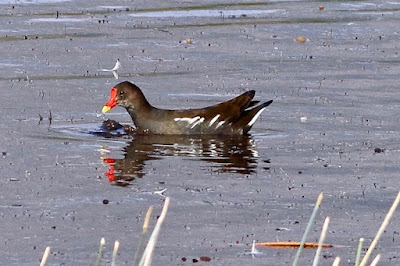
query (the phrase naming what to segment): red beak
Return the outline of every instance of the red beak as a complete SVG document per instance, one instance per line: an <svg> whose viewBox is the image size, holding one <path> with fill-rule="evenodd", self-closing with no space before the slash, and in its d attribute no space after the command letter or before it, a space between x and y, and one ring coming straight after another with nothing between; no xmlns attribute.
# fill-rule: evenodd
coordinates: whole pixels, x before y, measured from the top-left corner
<svg viewBox="0 0 400 266"><path fill-rule="evenodd" d="M116 98L117 94L117 90L114 88L111 89L111 94L110 98L104 106L103 105L102 112L105 113L107 112L116 106L117 105Z"/></svg>

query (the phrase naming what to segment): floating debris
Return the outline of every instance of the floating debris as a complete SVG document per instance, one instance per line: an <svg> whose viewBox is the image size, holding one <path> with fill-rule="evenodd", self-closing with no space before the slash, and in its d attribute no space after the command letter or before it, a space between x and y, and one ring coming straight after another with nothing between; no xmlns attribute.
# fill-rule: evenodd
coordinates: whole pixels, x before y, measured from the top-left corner
<svg viewBox="0 0 400 266"><path fill-rule="evenodd" d="M121 64L118 58L117 60L114 67L111 69L101 69L98 71L108 72L112 72L113 76L114 74L115 79L118 79L119 77L117 71L121 68Z"/></svg>
<svg viewBox="0 0 400 266"><path fill-rule="evenodd" d="M307 42L309 40L307 38L303 36L300 36L296 38L296 42L303 43Z"/></svg>

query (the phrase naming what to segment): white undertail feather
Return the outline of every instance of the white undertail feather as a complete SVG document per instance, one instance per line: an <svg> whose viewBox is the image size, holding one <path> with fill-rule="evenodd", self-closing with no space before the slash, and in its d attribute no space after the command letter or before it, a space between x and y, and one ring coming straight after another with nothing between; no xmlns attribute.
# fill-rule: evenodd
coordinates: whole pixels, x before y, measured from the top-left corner
<svg viewBox="0 0 400 266"><path fill-rule="evenodd" d="M265 109L267 107L263 107L265 108L260 109L250 121L247 125L247 126L251 127L255 122L260 115Z"/></svg>

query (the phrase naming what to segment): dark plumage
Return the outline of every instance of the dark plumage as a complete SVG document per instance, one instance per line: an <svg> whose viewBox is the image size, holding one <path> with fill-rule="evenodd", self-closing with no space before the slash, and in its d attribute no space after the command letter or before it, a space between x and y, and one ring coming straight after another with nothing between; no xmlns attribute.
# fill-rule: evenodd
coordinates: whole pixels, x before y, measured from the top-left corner
<svg viewBox="0 0 400 266"><path fill-rule="evenodd" d="M132 119L137 129L137 134L144 134L148 133L152 134L187 135L217 134L224 135L240 135L247 134L258 117L267 106L272 103L272 100L259 104L259 101L252 101L256 91L249 91L228 101L208 107L196 109L178 110L171 110L161 109L151 106L139 88L135 85L127 81L117 84L112 90L111 88L111 96L109 100L103 108L103 114L117 105L125 107Z"/></svg>

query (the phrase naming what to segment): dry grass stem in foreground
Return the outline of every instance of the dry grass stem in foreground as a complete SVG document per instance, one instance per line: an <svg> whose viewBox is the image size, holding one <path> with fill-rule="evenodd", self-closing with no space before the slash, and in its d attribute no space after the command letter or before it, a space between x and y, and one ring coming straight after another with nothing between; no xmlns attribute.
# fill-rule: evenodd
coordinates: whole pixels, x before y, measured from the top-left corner
<svg viewBox="0 0 400 266"><path fill-rule="evenodd" d="M256 244L254 239L253 241L251 250L251 254L255 254L257 252L256 248Z"/></svg>
<svg viewBox="0 0 400 266"><path fill-rule="evenodd" d="M102 238L100 242L99 252L96 263L95 262L95 266L100 266L101 260L103 255L105 244L105 238Z"/></svg>
<svg viewBox="0 0 400 266"><path fill-rule="evenodd" d="M323 197L323 193L320 193L318 198L311 216L309 221L306 227L306 229L304 233L302 238L301 243L295 257L294 261L292 265L295 266L296 266L302 250L308 234L311 228L311 226L315 218L316 214L318 211L319 207L321 204Z"/></svg>
<svg viewBox="0 0 400 266"><path fill-rule="evenodd" d="M49 255L50 249L50 247L46 247L46 248L41 261L40 266L44 266L46 262Z"/></svg>
<svg viewBox="0 0 400 266"><path fill-rule="evenodd" d="M317 250L314 258L313 265L313 266L317 266L318 264L319 259L322 248L323 243L325 239L326 233L327 232L330 218L328 216L325 220L321 234L319 241Z"/></svg>
<svg viewBox="0 0 400 266"><path fill-rule="evenodd" d="M332 265L333 266L339 266L340 261L340 257L336 257Z"/></svg>
<svg viewBox="0 0 400 266"><path fill-rule="evenodd" d="M146 214L145 219L143 226L143 233L146 233L148 230L148 226L150 218L151 215L153 210L153 206L150 206Z"/></svg>
<svg viewBox="0 0 400 266"><path fill-rule="evenodd" d="M359 265L362 251L362 247L364 242L364 238L360 238L359 243L357 250L357 252L355 266L358 266Z"/></svg>
<svg viewBox="0 0 400 266"><path fill-rule="evenodd" d="M385 230L398 205L400 201L400 190L394 202L386 216L374 239L371 244L366 253L363 259L360 264L360 266L365 266L378 241Z"/></svg>
<svg viewBox="0 0 400 266"><path fill-rule="evenodd" d="M297 265L301 250L304 248L318 248L314 259L313 266L317 266L322 247L323 248L339 247L338 245L324 244L324 242L329 222L329 217L326 217L318 244L313 242L305 242L308 233L314 220L323 198L323 193L320 193L312 214L308 223L301 242L265 242L257 243L253 242L251 255L257 253L255 246L271 247L276 248L299 248L296 255L293 265ZM168 196L165 200L161 214L152 233L145 249L139 247L143 246L148 230L149 221L153 208L151 205L146 214L141 237L141 241L136 254L134 265L141 265L149 266L151 263L153 251L160 231L161 226L165 219L168 210L170 199ZM360 264L359 263L364 239L360 238L359 244L357 250L357 255L355 263L355 266L365 266L378 241L384 232L400 201L400 191L399 191L396 198L388 212L383 222ZM101 260L103 255L105 244L105 240L103 237L100 242L99 254L95 266L100 266ZM111 266L116 266L116 258L119 246L119 242L115 240L114 250L112 256ZM43 255L40 266L44 266L49 255L50 247L47 247ZM381 258L381 254L378 254L372 262L370 266L376 266ZM339 266L340 258L336 257L332 265L335 266ZM137 261L142 254L140 262Z"/></svg>
<svg viewBox="0 0 400 266"><path fill-rule="evenodd" d="M119 247L119 241L115 241L114 246L112 257L112 259L111 266L116 266L116 258Z"/></svg>
<svg viewBox="0 0 400 266"><path fill-rule="evenodd" d="M163 208L161 214L151 235L139 265L141 266L142 265L147 266L151 264L152 254L159 234L161 226L165 218L167 213L170 200L170 197L166 197Z"/></svg>
<svg viewBox="0 0 400 266"><path fill-rule="evenodd" d="M380 259L381 255L379 253L372 262L370 266L376 266L378 263Z"/></svg>
<svg viewBox="0 0 400 266"><path fill-rule="evenodd" d="M146 240L148 233L148 228L150 217L152 213L153 209L153 206L150 206L146 214L142 230L142 233L140 237L139 244L136 251L135 255L134 264L132 265L136 266L139 265L140 260L142 255L144 252Z"/></svg>

